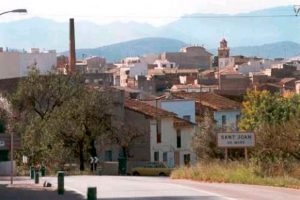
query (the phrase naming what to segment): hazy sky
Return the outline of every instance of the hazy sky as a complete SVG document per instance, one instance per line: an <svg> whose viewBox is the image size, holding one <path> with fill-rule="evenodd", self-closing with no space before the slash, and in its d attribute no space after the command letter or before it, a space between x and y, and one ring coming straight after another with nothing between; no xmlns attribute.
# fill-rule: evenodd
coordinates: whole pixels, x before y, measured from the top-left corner
<svg viewBox="0 0 300 200"><path fill-rule="evenodd" d="M35 16L49 18L61 21L67 21L69 17L73 17L77 20L87 20L99 23L109 23L115 21L129 21L146 22L155 25L160 25L175 20L176 18L186 14L197 13L231 13L231 14L250 11L260 9L286 5L300 4L300 0L79 0L0 0L0 11L5 11L18 8L27 8L30 14L21 16L17 14L4 15L0 17L1 21L13 20L17 19Z"/></svg>

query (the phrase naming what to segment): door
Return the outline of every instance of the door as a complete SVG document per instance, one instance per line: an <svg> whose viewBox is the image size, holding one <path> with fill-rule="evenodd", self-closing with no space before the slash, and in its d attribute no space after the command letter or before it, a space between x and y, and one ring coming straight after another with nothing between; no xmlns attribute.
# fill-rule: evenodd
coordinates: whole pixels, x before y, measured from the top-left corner
<svg viewBox="0 0 300 200"><path fill-rule="evenodd" d="M175 151L174 155L175 154L174 158L175 156L175 166L179 166L180 164L180 152L179 151Z"/></svg>

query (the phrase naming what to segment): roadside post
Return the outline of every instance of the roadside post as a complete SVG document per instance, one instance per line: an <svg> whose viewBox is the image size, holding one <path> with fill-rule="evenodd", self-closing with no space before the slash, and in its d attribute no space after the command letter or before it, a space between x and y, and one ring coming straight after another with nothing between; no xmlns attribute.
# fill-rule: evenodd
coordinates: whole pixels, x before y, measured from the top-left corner
<svg viewBox="0 0 300 200"><path fill-rule="evenodd" d="M97 170L97 164L99 160L95 155L94 157L90 157L90 161L91 169L92 172L96 172Z"/></svg>
<svg viewBox="0 0 300 200"><path fill-rule="evenodd" d="M95 187L88 187L87 194L87 200L97 200L97 188Z"/></svg>
<svg viewBox="0 0 300 200"><path fill-rule="evenodd" d="M217 136L217 146L220 148L224 148L225 154L225 161L227 164L228 158L228 149L231 148L231 149L236 148L240 148L244 149L244 156L246 161L248 161L248 148L256 146L255 145L255 134L252 132L227 132L223 133L218 133Z"/></svg>
<svg viewBox="0 0 300 200"><path fill-rule="evenodd" d="M46 173L46 169L45 166L42 166L41 169L41 176L44 177Z"/></svg>
<svg viewBox="0 0 300 200"><path fill-rule="evenodd" d="M35 170L35 184L39 184L39 171L37 170Z"/></svg>
<svg viewBox="0 0 300 200"><path fill-rule="evenodd" d="M32 166L30 166L30 178L33 179L34 179L35 174L34 176L35 173L34 170L34 167Z"/></svg>
<svg viewBox="0 0 300 200"><path fill-rule="evenodd" d="M118 158L118 174L121 175L126 175L127 169L127 161L125 157L123 156L122 156Z"/></svg>
<svg viewBox="0 0 300 200"><path fill-rule="evenodd" d="M64 172L63 171L59 171L58 174L58 193L59 195L63 195L64 193Z"/></svg>

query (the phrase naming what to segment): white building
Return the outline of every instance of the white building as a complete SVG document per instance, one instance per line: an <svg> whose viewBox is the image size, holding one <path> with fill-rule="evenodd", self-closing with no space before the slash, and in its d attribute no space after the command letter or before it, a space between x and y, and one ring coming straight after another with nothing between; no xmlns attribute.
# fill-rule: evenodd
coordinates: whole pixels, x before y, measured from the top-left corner
<svg viewBox="0 0 300 200"><path fill-rule="evenodd" d="M195 133L194 124L186 120L177 117L175 113L164 110L136 100L126 100L125 105L125 116L128 120L132 120L132 124L139 130L145 130L145 138L142 144L135 143L135 149L133 146L131 152L134 158L145 161L163 162L170 167L181 166L196 163L196 156L191 147L192 140Z"/></svg>
<svg viewBox="0 0 300 200"><path fill-rule="evenodd" d="M295 82L295 86L296 94L299 94L300 96L300 80Z"/></svg>
<svg viewBox="0 0 300 200"><path fill-rule="evenodd" d="M6 51L1 51L2 49L0 51L0 79L3 79L21 77L26 76L28 72L30 66L34 66L38 69L40 70L41 74L44 74L52 70L56 67L57 63L56 55L56 51L52 50L51 50L44 52L40 52L39 49L34 48L29 52Z"/></svg>
<svg viewBox="0 0 300 200"><path fill-rule="evenodd" d="M244 75L249 75L249 73L261 72L267 69L271 69L273 65L277 64L279 62L277 61L266 59L262 59L260 60L250 60L246 63L238 65L235 65L234 69L238 72Z"/></svg>
<svg viewBox="0 0 300 200"><path fill-rule="evenodd" d="M159 69L168 68L174 68L176 67L176 63L174 62L170 62L167 60L161 60L160 59L156 60L153 64L157 65L158 70Z"/></svg>
<svg viewBox="0 0 300 200"><path fill-rule="evenodd" d="M186 85L173 85L170 90L172 92L211 92L218 89L218 85L214 85L192 84L188 84Z"/></svg>
<svg viewBox="0 0 300 200"><path fill-rule="evenodd" d="M148 64L143 57L128 57L124 59L123 59L121 63L114 64L120 69L120 86L125 87L127 86L127 81L128 77L136 77L140 75L147 75L148 71Z"/></svg>

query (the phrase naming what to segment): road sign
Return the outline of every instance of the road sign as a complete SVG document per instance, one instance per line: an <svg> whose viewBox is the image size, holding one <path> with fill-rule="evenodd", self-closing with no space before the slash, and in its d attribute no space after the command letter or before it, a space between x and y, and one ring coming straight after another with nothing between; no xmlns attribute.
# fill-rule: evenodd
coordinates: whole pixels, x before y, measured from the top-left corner
<svg viewBox="0 0 300 200"><path fill-rule="evenodd" d="M5 145L5 141L1 141L0 139L0 147L4 147Z"/></svg>
<svg viewBox="0 0 300 200"><path fill-rule="evenodd" d="M90 157L90 162L91 164L96 163L98 163L99 159L96 157Z"/></svg>
<svg viewBox="0 0 300 200"><path fill-rule="evenodd" d="M255 145L255 134L251 132L245 133L247 132L233 132L229 133L218 133L217 140L217 146L223 148L237 148L254 147Z"/></svg>

